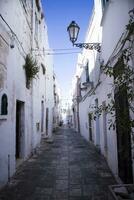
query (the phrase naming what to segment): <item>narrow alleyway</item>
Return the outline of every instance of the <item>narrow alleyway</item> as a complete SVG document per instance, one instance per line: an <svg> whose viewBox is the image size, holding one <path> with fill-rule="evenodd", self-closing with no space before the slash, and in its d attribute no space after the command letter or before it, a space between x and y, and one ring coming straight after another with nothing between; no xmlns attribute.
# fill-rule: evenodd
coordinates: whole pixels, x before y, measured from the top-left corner
<svg viewBox="0 0 134 200"><path fill-rule="evenodd" d="M11 181L0 193L0 200L108 200L108 185L116 183L115 182L103 157L101 157L94 147L87 142L77 133L70 129L62 128L54 134L54 143L46 143L43 139L41 146L36 155L35 155L21 166L14 177Z"/></svg>

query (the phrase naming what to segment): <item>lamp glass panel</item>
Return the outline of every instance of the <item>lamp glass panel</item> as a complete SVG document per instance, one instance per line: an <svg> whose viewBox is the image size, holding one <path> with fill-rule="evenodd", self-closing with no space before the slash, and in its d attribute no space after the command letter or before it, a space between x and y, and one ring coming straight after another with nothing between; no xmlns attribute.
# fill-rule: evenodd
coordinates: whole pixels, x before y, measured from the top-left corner
<svg viewBox="0 0 134 200"><path fill-rule="evenodd" d="M74 29L74 36L76 39L77 40L79 32L79 27L75 26Z"/></svg>
<svg viewBox="0 0 134 200"><path fill-rule="evenodd" d="M73 43L74 42L76 41L75 34L75 28L76 27L72 26L69 28L70 39Z"/></svg>
<svg viewBox="0 0 134 200"><path fill-rule="evenodd" d="M80 27L79 29L79 26L74 22L76 21L72 21L67 30L68 30L70 39L73 43L77 40L78 35Z"/></svg>

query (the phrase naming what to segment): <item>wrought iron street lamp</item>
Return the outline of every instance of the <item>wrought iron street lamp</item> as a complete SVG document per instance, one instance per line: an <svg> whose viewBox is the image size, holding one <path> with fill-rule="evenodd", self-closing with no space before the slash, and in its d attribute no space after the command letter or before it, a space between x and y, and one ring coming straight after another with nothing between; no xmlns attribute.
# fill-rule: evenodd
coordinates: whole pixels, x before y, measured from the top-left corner
<svg viewBox="0 0 134 200"><path fill-rule="evenodd" d="M99 53L101 48L100 43L75 43L77 40L80 28L76 22L74 21L72 21L68 27L67 30L69 34L70 41L72 42L73 46L80 47L78 48L83 48L92 50L94 49L98 51Z"/></svg>

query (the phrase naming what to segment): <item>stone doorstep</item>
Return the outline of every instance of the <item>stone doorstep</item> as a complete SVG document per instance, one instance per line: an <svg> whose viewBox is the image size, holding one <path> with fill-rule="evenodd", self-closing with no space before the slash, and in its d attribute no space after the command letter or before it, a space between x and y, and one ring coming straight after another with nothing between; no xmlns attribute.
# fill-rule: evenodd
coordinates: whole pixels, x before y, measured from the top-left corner
<svg viewBox="0 0 134 200"><path fill-rule="evenodd" d="M24 160L25 159L18 158L20 159L16 159L16 169L17 169L23 164Z"/></svg>
<svg viewBox="0 0 134 200"><path fill-rule="evenodd" d="M54 140L51 136L51 138L47 138L45 139L46 143L50 143L50 144L54 142Z"/></svg>
<svg viewBox="0 0 134 200"><path fill-rule="evenodd" d="M127 200L131 199L129 200L133 199L134 195L134 185L132 184L122 184L120 185L111 185L110 184L109 189L112 195L115 200L118 200L129 199Z"/></svg>
<svg viewBox="0 0 134 200"><path fill-rule="evenodd" d="M111 173L107 172L100 172L100 176L104 178L108 178L112 177Z"/></svg>
<svg viewBox="0 0 134 200"><path fill-rule="evenodd" d="M70 196L75 197L80 197L82 194L81 188L71 188L69 192L70 194Z"/></svg>

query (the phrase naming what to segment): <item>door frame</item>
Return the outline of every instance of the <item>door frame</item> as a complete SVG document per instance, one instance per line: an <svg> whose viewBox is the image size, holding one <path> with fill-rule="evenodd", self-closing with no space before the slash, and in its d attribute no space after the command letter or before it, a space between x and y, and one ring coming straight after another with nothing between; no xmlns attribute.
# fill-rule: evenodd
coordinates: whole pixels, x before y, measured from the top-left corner
<svg viewBox="0 0 134 200"><path fill-rule="evenodd" d="M124 88L126 87L121 86L121 87L117 86L114 91L115 107L115 112L116 128L117 144L118 164L118 174L121 179L124 183L133 183L133 169L132 165L131 138L131 129L129 123L126 123L129 121L129 117L130 117L128 101L127 96L127 90L122 90L122 87ZM114 71L114 79L116 79L118 72L119 69L120 71L120 67L124 68L124 62L122 57L122 66L118 61L116 64L113 69Z"/></svg>
<svg viewBox="0 0 134 200"><path fill-rule="evenodd" d="M19 100L16 100L16 134L15 138L16 136L15 142L16 146L15 147L15 155L16 159L19 159L24 157L24 152L25 146L24 148L25 144L24 146L25 137L24 139L25 135L25 114L24 116L25 108L25 103Z"/></svg>

